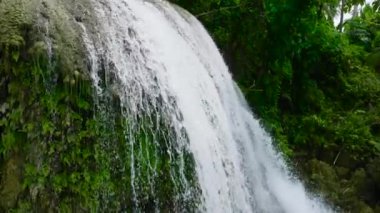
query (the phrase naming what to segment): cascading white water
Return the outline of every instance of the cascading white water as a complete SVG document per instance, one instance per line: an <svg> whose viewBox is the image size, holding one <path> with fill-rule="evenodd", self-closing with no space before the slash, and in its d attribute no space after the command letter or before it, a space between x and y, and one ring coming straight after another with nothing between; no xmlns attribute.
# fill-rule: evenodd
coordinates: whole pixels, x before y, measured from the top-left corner
<svg viewBox="0 0 380 213"><path fill-rule="evenodd" d="M191 14L165 1L121 0L90 0L95 9L96 23L90 26L95 33L89 33L90 28L82 24L82 36L88 52L88 57L91 62L92 76L95 85L98 90L98 95L102 95L99 73L102 61L106 77L116 79L114 85L108 85L114 94L120 97L121 105L125 108L124 115L132 126L137 125L133 123L141 113L158 113L170 123L176 134L168 137L168 142L176 144L176 148L167 152L181 152L188 149L194 157L196 165L196 174L202 193L202 203L198 207L199 211L214 212L301 212L330 212L330 210L317 200L309 197L301 183L291 176L280 154L274 150L271 140L251 113L240 91L234 83L217 48L204 28ZM180 160L178 172L171 172L171 176L179 180L179 186L186 188L189 184L184 174L185 162ZM137 169L134 163L134 152L131 151L131 183L135 202L138 202L135 178ZM128 133L132 128L126 134L132 150L135 145L133 135ZM157 165L148 165L154 177Z"/></svg>

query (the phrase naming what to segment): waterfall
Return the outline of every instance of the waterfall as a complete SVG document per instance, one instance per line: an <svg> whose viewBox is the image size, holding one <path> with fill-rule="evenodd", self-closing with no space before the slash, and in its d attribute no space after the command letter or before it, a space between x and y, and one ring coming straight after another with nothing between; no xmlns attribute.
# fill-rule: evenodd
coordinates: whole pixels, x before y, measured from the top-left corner
<svg viewBox="0 0 380 213"><path fill-rule="evenodd" d="M120 119L126 128L120 133L124 139L126 149L123 154L129 163L114 170L128 176L128 181L133 207L137 211L143 209L143 192L154 198L149 203L155 211L159 211L162 200L156 189L162 176L164 165L157 159L166 155L169 168L165 171L176 199L173 211L182 211L186 208L207 212L319 212L331 212L319 200L308 195L303 186L289 171L281 155L274 149L270 136L263 130L258 119L254 117L239 89L234 82L216 46L204 28L196 18L184 10L165 1L123 0L89 0L93 10L94 20L79 22L83 42L86 48L88 64L98 100L97 106L100 116L104 118L105 127L110 128L108 124L110 96L116 97L120 114L113 116ZM111 146L105 138L104 148ZM117 160L121 155L110 153ZM186 207L182 207L186 202L191 203Z"/></svg>

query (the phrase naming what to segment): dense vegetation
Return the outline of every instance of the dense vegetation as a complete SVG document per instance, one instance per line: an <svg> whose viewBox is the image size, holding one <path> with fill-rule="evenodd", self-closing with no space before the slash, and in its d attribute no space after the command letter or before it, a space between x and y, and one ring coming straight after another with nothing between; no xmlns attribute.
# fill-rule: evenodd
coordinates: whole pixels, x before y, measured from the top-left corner
<svg viewBox="0 0 380 213"><path fill-rule="evenodd" d="M328 201L344 210L354 212L380 212L380 75L380 22L379 1L364 7L359 13L357 5L365 3L359 0L353 1L343 1L343 12L356 8L356 16L334 27L333 19L341 7L338 0L307 1L303 0L254 0L173 0L189 10L201 20L217 42L232 72L256 114L262 119L266 127L274 136L279 148L283 151L304 178L311 190L321 191Z"/></svg>

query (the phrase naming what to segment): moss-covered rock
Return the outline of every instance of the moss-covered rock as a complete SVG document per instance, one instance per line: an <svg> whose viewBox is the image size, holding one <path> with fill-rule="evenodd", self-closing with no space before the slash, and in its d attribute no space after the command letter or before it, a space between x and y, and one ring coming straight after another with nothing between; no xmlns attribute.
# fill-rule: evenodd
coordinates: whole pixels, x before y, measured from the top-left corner
<svg viewBox="0 0 380 213"><path fill-rule="evenodd" d="M37 7L34 6L38 4L38 0L24 1L26 0L4 0L0 2L0 44L6 44L14 46L19 46L24 44L23 31L28 30L32 24L35 17Z"/></svg>
<svg viewBox="0 0 380 213"><path fill-rule="evenodd" d="M17 153L13 153L4 164L1 169L2 173L1 172L0 187L0 211L1 209L5 210L14 207L17 202L18 197L20 193L21 193L23 189L22 184L22 166L23 164L22 159Z"/></svg>
<svg viewBox="0 0 380 213"><path fill-rule="evenodd" d="M96 24L93 20L89 1L45 0L5 0L0 2L0 169L0 211L43 212L62 212L131 211L135 209L153 211L157 208L168 211L184 211L194 209L199 201L199 190L195 174L195 163L189 151L184 148L180 148L168 141L169 136L174 137L175 132L168 121L158 114L141 114L132 125L120 103L119 98L108 86L118 79L101 79L104 93L101 97L97 96L91 79L83 36L85 26L91 26L87 32L90 35L94 33ZM181 170L185 170L186 187L184 181L179 179ZM152 120L159 122L156 124L148 123Z"/></svg>

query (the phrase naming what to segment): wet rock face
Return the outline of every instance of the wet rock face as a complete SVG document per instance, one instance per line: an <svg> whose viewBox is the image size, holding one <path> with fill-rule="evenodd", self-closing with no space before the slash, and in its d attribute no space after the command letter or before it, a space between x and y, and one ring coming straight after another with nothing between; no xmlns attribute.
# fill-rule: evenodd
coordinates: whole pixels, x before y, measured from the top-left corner
<svg viewBox="0 0 380 213"><path fill-rule="evenodd" d="M41 40L46 44L49 57L60 58L60 65L65 72L69 73L75 70L86 71L86 61L83 59L85 54L81 34L82 30L80 24L87 25L94 25L91 6L88 0L72 1L74 0L4 0L0 2L0 45L15 47L27 45L28 40L34 41Z"/></svg>
<svg viewBox="0 0 380 213"><path fill-rule="evenodd" d="M14 211L27 212L95 212L129 210L134 204L128 173L130 157L124 134L128 124L122 118L119 100L115 94L110 98L105 98L97 102L102 108L102 114L95 110L93 85L90 80L87 53L82 38L85 27L89 37L97 37L96 19L92 17L89 0L0 0L0 212ZM159 125L161 130L158 136L144 132L148 125L139 127L135 137L144 144L145 149L141 148L141 152L155 148L156 143L147 144L145 138L154 138L161 143L156 147L160 156L155 158L143 155L135 161L144 166L141 162L154 161L160 166L161 173L157 173L157 194L150 191L151 170L143 169L139 176L140 194L138 198L143 209L150 211L155 204L168 211L173 211L173 206L183 202L178 200L173 181L170 177L172 164L167 150L173 147L165 147L167 132L172 131L169 125L160 120ZM189 153L185 157L187 177L196 186L193 158ZM191 208L197 201L195 197L186 207ZM117 81L116 76L110 76L109 82ZM161 202L157 204L156 197L160 198ZM107 146L110 140L112 145Z"/></svg>
<svg viewBox="0 0 380 213"><path fill-rule="evenodd" d="M23 40L22 33L26 26L30 26L33 22L34 17L37 9L36 5L38 5L38 0L32 0L28 1L22 0L4 0L0 2L0 43L4 44L17 45L23 44Z"/></svg>
<svg viewBox="0 0 380 213"><path fill-rule="evenodd" d="M45 154L46 150L42 149L37 150L38 154L32 152L33 146L36 147L37 141L43 141L42 137L35 139L40 132L36 131L38 120L43 117L42 112L47 105L41 102L43 96L47 96L44 89L39 89L42 84L45 86L54 82L48 82L52 78L58 84L56 76L75 76L77 81L86 74L84 55L80 42L80 35L79 26L74 24L75 20L67 8L84 2L87 0L74 1L58 0L0 0L0 212L5 212L20 205L19 200L33 200L33 194L41 194L41 190L34 193L34 188L25 187L25 166L40 155ZM54 61L58 64L59 69L44 69L48 66L44 63L49 60ZM46 70L53 73L49 78L46 72L41 76L36 76ZM50 194L45 196L40 203L52 199ZM25 124L33 119L35 123ZM81 71L80 75L73 72ZM31 196L25 196L30 191ZM11 137L7 139L6 134ZM47 54L49 58L45 60ZM18 137L21 133L22 137Z"/></svg>

